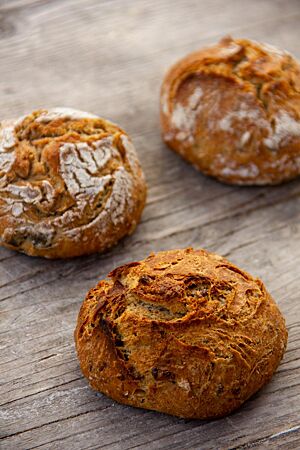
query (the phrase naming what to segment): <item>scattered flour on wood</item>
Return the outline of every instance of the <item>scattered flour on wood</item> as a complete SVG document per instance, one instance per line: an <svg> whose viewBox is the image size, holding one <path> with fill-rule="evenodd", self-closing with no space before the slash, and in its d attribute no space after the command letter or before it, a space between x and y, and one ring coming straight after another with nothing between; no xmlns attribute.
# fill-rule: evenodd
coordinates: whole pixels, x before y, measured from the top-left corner
<svg viewBox="0 0 300 450"><path fill-rule="evenodd" d="M82 403L82 398L79 394L79 392L90 390L88 386L79 386L81 387L76 387L66 390L59 390L46 395L42 392L37 395L41 396L29 404L21 404L19 408L9 407L2 407L0 411L0 418L4 421L9 421L21 419L26 419L29 417L37 416L41 415L41 411L46 408L50 414L50 410L54 414L56 414L66 407L73 407Z"/></svg>

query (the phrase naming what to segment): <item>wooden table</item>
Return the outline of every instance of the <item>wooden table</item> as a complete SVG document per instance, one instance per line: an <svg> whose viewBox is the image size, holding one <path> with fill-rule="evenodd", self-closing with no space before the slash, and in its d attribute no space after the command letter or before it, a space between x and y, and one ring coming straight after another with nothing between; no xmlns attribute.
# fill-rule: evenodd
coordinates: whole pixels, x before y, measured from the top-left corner
<svg viewBox="0 0 300 450"><path fill-rule="evenodd" d="M25 256L4 249L0 251L1 347L1 444L3 449L151 449L246 449L251 448L300 449L300 444L300 269L300 179L279 187L245 188L225 186L202 175L165 147L159 136L158 99L161 80L169 65L188 52L215 41L225 34L266 41L287 49L300 58L300 0L131 0L98 1L94 0L0 0L0 108L1 118L14 117L39 107L66 105L100 114L120 124L132 135L146 174L149 188L148 203L137 231L107 254L65 261L49 261ZM78 310L87 290L117 265L145 257L152 251L186 246L203 247L222 254L251 273L263 279L285 315L289 331L289 343L284 359L271 382L234 414L218 421L186 421L153 412L122 406L91 390L80 372L74 349L73 331Z"/></svg>

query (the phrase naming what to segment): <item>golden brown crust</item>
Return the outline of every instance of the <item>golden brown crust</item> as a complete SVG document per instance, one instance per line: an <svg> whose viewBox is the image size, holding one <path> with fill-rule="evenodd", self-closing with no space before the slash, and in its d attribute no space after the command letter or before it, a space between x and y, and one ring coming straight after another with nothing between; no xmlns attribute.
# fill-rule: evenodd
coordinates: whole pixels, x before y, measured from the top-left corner
<svg viewBox="0 0 300 450"><path fill-rule="evenodd" d="M201 250L186 249L162 252L150 255L146 260L121 266L109 274L110 279L102 281L89 292L80 310L75 336L76 347L82 371L89 381L91 386L121 403L155 410L186 418L209 418L222 416L237 408L268 381L277 367L283 355L287 340L287 333L284 320L277 306L260 280L255 279L220 256Z"/></svg>
<svg viewBox="0 0 300 450"><path fill-rule="evenodd" d="M0 130L0 230L1 244L11 249L18 250L33 256L41 256L49 258L67 258L106 250L113 245L121 238L133 231L140 218L145 203L146 187L143 174L135 150L126 133L113 123L91 114L76 110L64 108L36 111L16 121L3 121Z"/></svg>
<svg viewBox="0 0 300 450"><path fill-rule="evenodd" d="M206 174L215 177L224 182L234 184L276 184L292 179L300 174L300 67L298 62L289 54L271 46L243 39L234 39L227 37L220 41L217 45L194 52L181 60L170 69L164 80L161 91L161 121L163 138L169 147L174 150Z"/></svg>

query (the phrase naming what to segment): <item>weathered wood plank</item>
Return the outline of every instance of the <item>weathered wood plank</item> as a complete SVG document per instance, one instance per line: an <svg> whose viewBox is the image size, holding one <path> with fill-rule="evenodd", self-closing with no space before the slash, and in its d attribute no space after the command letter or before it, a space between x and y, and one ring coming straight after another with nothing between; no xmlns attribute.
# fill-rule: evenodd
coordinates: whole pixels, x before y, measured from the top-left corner
<svg viewBox="0 0 300 450"><path fill-rule="evenodd" d="M300 305L299 301L300 229L300 181L273 188L239 188L222 185L201 175L163 145L159 135L158 98L162 76L170 64L187 52L214 41L226 33L267 41L291 51L300 57L299 38L300 5L298 0L237 1L207 0L141 0L134 2L127 0L98 1L94 0L2 0L0 4L0 49L1 67L0 90L0 113L2 117L16 116L37 107L67 105L101 114L119 123L132 135L142 161L149 187L148 203L137 231L105 255L95 255L70 261L46 261L27 257L4 249L0 249L0 351L0 406L1 446L6 449L42 448L47 449L120 449L143 448L147 449L278 448L297 449L300 445ZM289 343L284 359L271 383L228 418L212 422L185 421L155 413L117 405L109 399L90 390L80 373L73 345L73 331L77 313L86 291L118 264L145 257L149 252L191 245L219 252L247 270L263 279L285 315L289 331Z"/></svg>

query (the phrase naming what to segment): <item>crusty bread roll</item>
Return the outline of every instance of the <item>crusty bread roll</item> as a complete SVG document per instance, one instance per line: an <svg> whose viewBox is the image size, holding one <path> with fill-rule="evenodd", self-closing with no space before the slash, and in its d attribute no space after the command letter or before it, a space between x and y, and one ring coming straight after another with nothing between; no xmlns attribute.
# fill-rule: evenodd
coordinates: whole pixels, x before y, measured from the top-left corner
<svg viewBox="0 0 300 450"><path fill-rule="evenodd" d="M89 292L80 310L75 336L77 351L82 371L93 388L100 391L121 403L155 410L186 418L210 418L222 416L237 408L269 380L282 358L287 343L287 332L284 320L278 308L261 281L252 277L223 258L203 250L186 249L162 252L151 255L145 260L128 264L116 269L109 274L110 279L102 281Z"/></svg>
<svg viewBox="0 0 300 450"><path fill-rule="evenodd" d="M0 230L1 244L9 248L23 252L29 255L51 258L65 258L103 251L115 244L119 239L132 232L140 218L145 203L146 189L144 178L134 147L126 133L116 125L95 115L67 108L56 108L36 111L15 121L2 121L0 132Z"/></svg>
<svg viewBox="0 0 300 450"><path fill-rule="evenodd" d="M170 69L164 80L161 91L161 113L162 135L166 144L204 173L229 184L252 185L276 184L292 179L300 174L300 65L289 53L281 51L271 46L247 40L226 37L216 45L191 54L181 60Z"/></svg>

